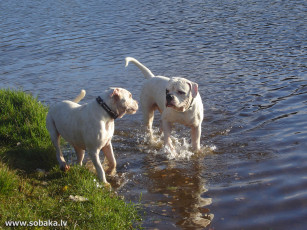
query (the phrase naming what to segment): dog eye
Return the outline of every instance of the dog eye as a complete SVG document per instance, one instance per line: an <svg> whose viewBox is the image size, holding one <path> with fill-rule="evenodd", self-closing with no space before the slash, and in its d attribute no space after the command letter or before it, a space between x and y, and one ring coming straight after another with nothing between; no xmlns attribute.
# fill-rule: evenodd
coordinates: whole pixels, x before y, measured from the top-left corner
<svg viewBox="0 0 307 230"><path fill-rule="evenodd" d="M166 94L170 93L169 92L168 88L167 90L166 88Z"/></svg>
<svg viewBox="0 0 307 230"><path fill-rule="evenodd" d="M179 94L184 95L186 93L183 91L178 91Z"/></svg>

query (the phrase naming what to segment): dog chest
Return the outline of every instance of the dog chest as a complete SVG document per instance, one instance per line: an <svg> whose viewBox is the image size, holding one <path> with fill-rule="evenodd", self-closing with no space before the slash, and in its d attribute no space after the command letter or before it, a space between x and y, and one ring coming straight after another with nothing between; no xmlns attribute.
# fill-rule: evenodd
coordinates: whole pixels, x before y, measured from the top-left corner
<svg viewBox="0 0 307 230"><path fill-rule="evenodd" d="M100 133L98 138L102 146L102 147L109 143L111 140L113 136L114 132L114 121L111 121L107 122L102 122L101 127Z"/></svg>

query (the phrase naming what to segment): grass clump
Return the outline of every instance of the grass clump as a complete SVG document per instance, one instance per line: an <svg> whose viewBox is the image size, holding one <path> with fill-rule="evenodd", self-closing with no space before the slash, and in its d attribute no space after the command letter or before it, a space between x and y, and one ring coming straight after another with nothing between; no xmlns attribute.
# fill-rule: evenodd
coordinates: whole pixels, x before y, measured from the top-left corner
<svg viewBox="0 0 307 230"><path fill-rule="evenodd" d="M40 168L51 169L56 163L55 152L50 140L49 134L46 128L46 116L48 112L48 108L31 95L20 91L15 91L8 89L0 89L0 96L0 157L13 168L17 168L28 172L36 170L36 168Z"/></svg>
<svg viewBox="0 0 307 230"><path fill-rule="evenodd" d="M48 110L48 108L41 103L35 98L31 95L25 93L21 91L15 91L8 89L2 89L0 92L0 144L3 145L12 147L13 146L22 145L26 148L30 148L40 146L45 146L50 143L48 131L45 127L45 121Z"/></svg>
<svg viewBox="0 0 307 230"><path fill-rule="evenodd" d="M15 191L18 187L18 178L14 171L10 171L6 165L1 162L0 163L0 194L7 195Z"/></svg>
<svg viewBox="0 0 307 230"><path fill-rule="evenodd" d="M55 151L51 143L45 123L48 108L42 104L34 97L21 91L14 91L3 88L0 92L0 229L5 228L7 221L48 221L66 221L66 225L59 229L127 229L140 228L140 218L136 206L131 203L126 203L115 194L96 182L96 176L84 167L74 166L66 173L61 172L56 161ZM76 196L85 199L82 201L75 201L71 199ZM37 172L36 168L44 169L44 172ZM29 226L21 229L33 229ZM41 229L36 226L34 229ZM48 229L55 229L53 226Z"/></svg>

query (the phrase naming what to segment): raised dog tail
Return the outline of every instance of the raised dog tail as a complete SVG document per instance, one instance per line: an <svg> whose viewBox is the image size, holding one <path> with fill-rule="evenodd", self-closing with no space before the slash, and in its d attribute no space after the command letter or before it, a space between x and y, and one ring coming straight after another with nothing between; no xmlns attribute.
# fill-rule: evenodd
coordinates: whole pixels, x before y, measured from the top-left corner
<svg viewBox="0 0 307 230"><path fill-rule="evenodd" d="M131 57L126 57L125 60L126 64L125 65L126 68L128 66L129 62L131 62L137 66L142 72L144 75L146 79L151 79L149 78L155 77L153 73L146 67L138 61L135 59Z"/></svg>
<svg viewBox="0 0 307 230"><path fill-rule="evenodd" d="M78 103L85 97L86 93L86 91L82 89L80 93L73 101L73 102Z"/></svg>

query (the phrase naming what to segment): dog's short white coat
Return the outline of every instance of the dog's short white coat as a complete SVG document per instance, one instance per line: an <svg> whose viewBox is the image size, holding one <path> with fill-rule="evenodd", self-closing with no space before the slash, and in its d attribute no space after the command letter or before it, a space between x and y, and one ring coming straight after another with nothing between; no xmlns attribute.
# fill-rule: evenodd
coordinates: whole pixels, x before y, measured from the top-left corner
<svg viewBox="0 0 307 230"><path fill-rule="evenodd" d="M50 107L46 120L46 125L51 137L52 142L56 149L56 156L62 170L67 170L70 168L66 163L60 148L60 136L61 136L74 147L77 157L78 164L82 165L85 152L87 150L97 172L98 178L105 183L107 183L106 176L100 161L99 156L100 150L103 151L109 163L108 175L116 171L116 162L111 141L114 131L114 119L94 100L87 104L81 105L77 103L85 96L85 92L83 89L78 97L76 97L74 101L62 101ZM126 113L131 114L135 113L138 108L138 104L132 97L130 92L121 88L111 88L103 93L101 97L108 106L122 118Z"/></svg>
<svg viewBox="0 0 307 230"><path fill-rule="evenodd" d="M157 108L162 115L162 127L164 134L164 138L165 146L169 148L170 151L175 151L170 139L172 123L179 123L191 128L191 141L193 150L199 151L200 149L201 126L203 119L203 106L201 98L198 91L198 84L184 78L176 77L170 78L162 76L155 76L148 68L132 57L126 57L126 68L130 62L136 65L142 72L147 80L142 87L140 102L143 114L144 123L151 138L152 136L152 125L154 116L154 112ZM169 100L167 100L167 94L169 94Z"/></svg>

